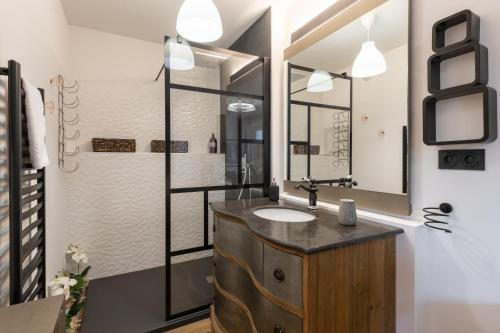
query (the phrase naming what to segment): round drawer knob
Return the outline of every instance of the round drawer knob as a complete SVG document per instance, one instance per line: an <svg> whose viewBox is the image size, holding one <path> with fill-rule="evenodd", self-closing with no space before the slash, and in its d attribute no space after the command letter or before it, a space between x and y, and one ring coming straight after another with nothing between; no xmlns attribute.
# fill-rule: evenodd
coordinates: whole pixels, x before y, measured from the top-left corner
<svg viewBox="0 0 500 333"><path fill-rule="evenodd" d="M282 269L278 268L276 268L273 273L275 278L279 281L282 282L285 280L285 274Z"/></svg>
<svg viewBox="0 0 500 333"><path fill-rule="evenodd" d="M275 325L274 329L274 333L286 333L284 328L279 325Z"/></svg>

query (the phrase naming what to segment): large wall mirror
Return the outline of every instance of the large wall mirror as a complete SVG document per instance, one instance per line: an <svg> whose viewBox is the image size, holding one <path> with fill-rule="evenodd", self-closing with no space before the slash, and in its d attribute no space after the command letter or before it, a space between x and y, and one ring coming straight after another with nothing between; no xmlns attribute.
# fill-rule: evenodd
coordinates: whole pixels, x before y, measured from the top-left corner
<svg viewBox="0 0 500 333"><path fill-rule="evenodd" d="M364 13L358 10L349 22L313 44L298 51L288 59L288 144L287 179L291 182L298 182L304 177L313 177L321 184L320 199L333 202L344 196L359 198L360 206L369 209L405 215L410 213L408 166L409 50L409 0L388 0L372 9L369 5Z"/></svg>

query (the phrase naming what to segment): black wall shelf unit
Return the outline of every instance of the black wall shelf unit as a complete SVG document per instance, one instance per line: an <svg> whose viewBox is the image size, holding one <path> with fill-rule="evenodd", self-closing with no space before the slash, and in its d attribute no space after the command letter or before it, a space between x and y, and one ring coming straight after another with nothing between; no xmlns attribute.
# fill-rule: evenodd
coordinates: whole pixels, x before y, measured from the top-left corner
<svg viewBox="0 0 500 333"><path fill-rule="evenodd" d="M424 143L428 145L442 145L465 144L489 142L495 141L497 137L497 92L492 88L480 85L468 89L458 90L454 90L448 93L428 96L424 101L424 112L423 116L424 128ZM482 137L475 139L440 141L437 140L437 103L443 100L468 96L481 93L483 97L483 133Z"/></svg>
<svg viewBox="0 0 500 333"><path fill-rule="evenodd" d="M468 10L464 10L439 21L433 26L432 47L435 53L428 59L428 90L432 95L425 98L423 102L423 142L428 145L447 145L458 144L489 143L495 141L497 137L497 94L496 90L487 86L489 78L488 73L488 49L479 43L480 35L480 17ZM479 138L471 138L442 141L437 139L437 114L438 102L456 98L463 98L475 94L482 94L483 106L483 135ZM475 77L472 82L446 88L441 88L441 65L444 61L464 55L471 52L475 55L474 59ZM447 45L445 40L446 30L462 23L466 23L466 37L461 41Z"/></svg>
<svg viewBox="0 0 500 333"><path fill-rule="evenodd" d="M10 59L7 68L0 68L0 75L7 76L8 80L8 146L9 218L9 252L10 258L9 277L10 301L11 305L46 297L46 235L45 228L46 224L45 211L45 169L34 169L30 161L28 133L20 64ZM43 89L39 89L43 100L44 94Z"/></svg>
<svg viewBox="0 0 500 333"><path fill-rule="evenodd" d="M473 87L477 85L486 85L489 79L488 74L488 49L484 46L476 42L471 42L466 44L452 47L443 52L439 52L430 57L428 61L428 89L431 94L439 94L458 89L465 89ZM470 83L443 89L441 86L441 65L444 61L467 54L474 52L474 58L475 76L474 80Z"/></svg>
<svg viewBox="0 0 500 333"><path fill-rule="evenodd" d="M479 42L480 38L480 18L471 11L467 9L447 17L435 23L433 27L432 42L432 48L435 53L439 52L443 52L448 49L471 42L472 41ZM447 45L446 44L446 30L464 23L466 24L466 34L464 39L460 41Z"/></svg>

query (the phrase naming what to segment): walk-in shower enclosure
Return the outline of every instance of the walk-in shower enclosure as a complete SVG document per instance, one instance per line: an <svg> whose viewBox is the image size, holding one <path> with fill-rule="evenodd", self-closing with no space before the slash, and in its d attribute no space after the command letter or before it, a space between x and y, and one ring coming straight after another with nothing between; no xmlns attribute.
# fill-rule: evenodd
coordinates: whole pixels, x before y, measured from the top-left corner
<svg viewBox="0 0 500 333"><path fill-rule="evenodd" d="M209 207L209 202L267 196L268 191L270 163L269 142L270 133L269 71L269 59L197 44L190 44L196 66L189 70L174 70L169 68L169 58L166 56L165 81L165 115L166 233L166 319L171 320L206 312L212 302L212 214ZM209 141L213 133L217 141L217 153L209 153ZM165 49L169 49L169 37L165 37Z"/></svg>

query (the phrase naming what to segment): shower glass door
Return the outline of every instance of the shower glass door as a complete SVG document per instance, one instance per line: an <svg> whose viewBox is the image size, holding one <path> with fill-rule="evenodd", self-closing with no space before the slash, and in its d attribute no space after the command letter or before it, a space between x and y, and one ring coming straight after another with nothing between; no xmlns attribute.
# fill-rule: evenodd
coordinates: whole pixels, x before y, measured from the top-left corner
<svg viewBox="0 0 500 333"><path fill-rule="evenodd" d="M252 198L266 196L269 182L269 99L268 95L269 59L191 43L195 66L188 70L176 70L168 68L170 58L166 57L165 85L166 89L166 120L165 143L166 171L166 308L167 320L199 315L207 312L213 297L212 255L213 243L212 225L213 219L209 206L209 202ZM165 47L168 52L171 43L177 43L177 39L170 40L165 38ZM216 151L210 151L215 145L212 136L217 140Z"/></svg>

